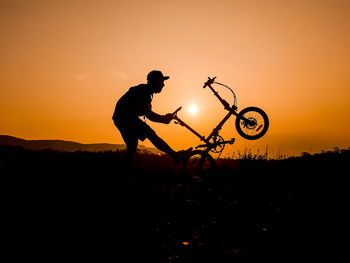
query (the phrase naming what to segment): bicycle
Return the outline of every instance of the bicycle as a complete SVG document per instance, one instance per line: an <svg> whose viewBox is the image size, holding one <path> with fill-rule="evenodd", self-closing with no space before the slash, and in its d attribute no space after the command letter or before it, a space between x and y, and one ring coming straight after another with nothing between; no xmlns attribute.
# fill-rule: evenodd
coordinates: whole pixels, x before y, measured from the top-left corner
<svg viewBox="0 0 350 263"><path fill-rule="evenodd" d="M244 138L250 140L255 140L260 138L266 134L269 126L269 120L267 114L261 109L257 107L249 107L245 108L238 113L237 100L235 93L231 88L224 84L215 81L216 77L212 78L208 77L208 79L204 84L203 88L209 87L210 89L228 112L227 114L213 130L209 136L207 137L201 135L177 116L177 113L183 108L180 107L172 113L175 123L185 127L205 143L199 145L184 158L182 166L182 172L196 178L201 177L208 172L215 170L215 161L209 152L221 154L226 144L232 144L235 142L235 138L225 141L219 134L220 131L225 123L232 115L236 116L235 125L238 134ZM212 86L214 84L220 85L227 88L232 92L234 99L232 107L226 100L224 100ZM199 149L203 147L203 151Z"/></svg>

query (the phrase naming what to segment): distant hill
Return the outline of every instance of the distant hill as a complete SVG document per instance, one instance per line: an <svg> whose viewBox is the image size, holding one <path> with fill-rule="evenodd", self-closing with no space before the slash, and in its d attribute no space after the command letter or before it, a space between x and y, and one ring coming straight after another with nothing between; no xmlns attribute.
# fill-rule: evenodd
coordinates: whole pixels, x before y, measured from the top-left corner
<svg viewBox="0 0 350 263"><path fill-rule="evenodd" d="M0 135L0 145L19 146L23 147L25 149L36 150L51 149L61 151L69 151L67 152L82 151L96 152L105 151L118 151L123 150L127 147L123 144L110 144L106 143L86 144L79 143L71 141L57 140L27 140L6 135ZM138 149L139 151L152 153L156 154L160 154L161 152L154 148L149 148L139 144Z"/></svg>

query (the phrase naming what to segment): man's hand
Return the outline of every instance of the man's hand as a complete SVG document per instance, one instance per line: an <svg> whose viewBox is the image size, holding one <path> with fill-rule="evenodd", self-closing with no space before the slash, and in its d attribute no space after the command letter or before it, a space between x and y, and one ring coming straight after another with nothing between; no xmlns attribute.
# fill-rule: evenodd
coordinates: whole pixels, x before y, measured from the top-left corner
<svg viewBox="0 0 350 263"><path fill-rule="evenodd" d="M164 122L165 124L169 124L173 118L173 114L171 113L167 113L169 114L164 115Z"/></svg>

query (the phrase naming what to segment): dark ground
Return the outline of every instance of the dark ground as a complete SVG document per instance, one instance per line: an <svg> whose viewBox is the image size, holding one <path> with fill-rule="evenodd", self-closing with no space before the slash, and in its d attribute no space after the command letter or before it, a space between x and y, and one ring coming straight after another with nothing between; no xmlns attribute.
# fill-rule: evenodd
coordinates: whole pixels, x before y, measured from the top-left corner
<svg viewBox="0 0 350 263"><path fill-rule="evenodd" d="M274 161L250 160L229 160L218 162L218 171L202 182L191 181L180 174L179 169L168 157L152 155L137 155L134 173L122 169L121 152L84 152L30 151L18 147L0 146L0 170L4 197L3 216L6 220L3 224L4 251L15 261L20 258L50 262L54 259L69 260L86 260L124 262L229 262L245 259L265 260L274 259L283 262L289 259L298 260L342 257L344 263L349 256L349 221L350 198L348 172L350 153L346 150ZM126 255L128 260L120 259Z"/></svg>

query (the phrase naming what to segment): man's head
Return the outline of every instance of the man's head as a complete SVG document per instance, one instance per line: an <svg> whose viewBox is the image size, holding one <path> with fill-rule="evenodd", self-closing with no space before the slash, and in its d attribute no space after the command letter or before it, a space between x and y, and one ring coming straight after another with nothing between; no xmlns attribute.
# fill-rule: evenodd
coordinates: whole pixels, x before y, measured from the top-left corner
<svg viewBox="0 0 350 263"><path fill-rule="evenodd" d="M164 81L170 78L168 77L170 76L164 76L161 71L156 70L152 70L154 71L149 72L147 76L148 85L149 85L154 93L159 93L161 92L163 87L164 87Z"/></svg>

